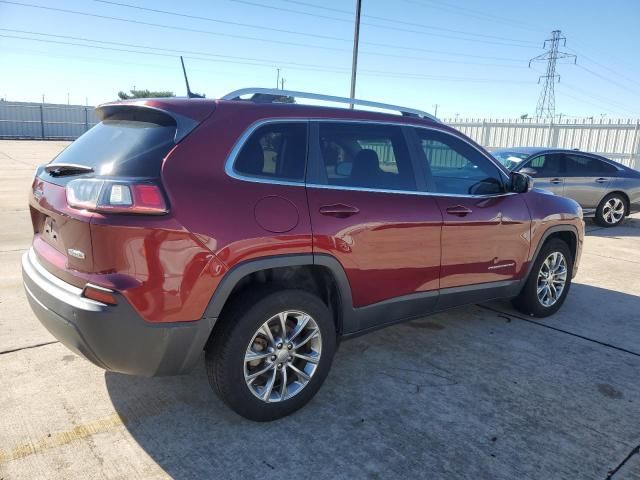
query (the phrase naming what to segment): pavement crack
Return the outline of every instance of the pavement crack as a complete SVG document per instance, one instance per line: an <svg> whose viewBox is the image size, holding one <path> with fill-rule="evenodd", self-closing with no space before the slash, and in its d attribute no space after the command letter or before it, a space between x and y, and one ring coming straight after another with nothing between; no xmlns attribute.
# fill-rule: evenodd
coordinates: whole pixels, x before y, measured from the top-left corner
<svg viewBox="0 0 640 480"><path fill-rule="evenodd" d="M500 315L505 315L545 328L569 335L584 340L609 348L636 356L640 358L640 353L639 353L598 340L566 330L556 327L528 318L510 313L507 313L497 309L484 305L476 305L479 307Z"/></svg>
<svg viewBox="0 0 640 480"><path fill-rule="evenodd" d="M2 355L16 352L29 349L33 349L36 348L53 344L60 343L59 341L49 341L51 342L46 342L29 346L22 347L3 351L0 351L0 355Z"/></svg>
<svg viewBox="0 0 640 480"><path fill-rule="evenodd" d="M621 463L616 466L613 470L610 470L605 478L605 480L611 480L622 467L635 455L639 453L640 453L640 445L638 445L633 449L632 449L630 453L625 457Z"/></svg>

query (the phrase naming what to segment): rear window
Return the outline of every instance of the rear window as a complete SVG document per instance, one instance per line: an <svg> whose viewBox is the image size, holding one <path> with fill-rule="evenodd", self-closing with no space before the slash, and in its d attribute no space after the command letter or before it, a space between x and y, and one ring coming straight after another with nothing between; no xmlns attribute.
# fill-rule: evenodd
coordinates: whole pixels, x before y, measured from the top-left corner
<svg viewBox="0 0 640 480"><path fill-rule="evenodd" d="M306 122L297 122L293 123L276 123L264 125L255 131L243 146L234 164L234 170L242 175L267 179L300 182L304 180L307 149L307 127Z"/></svg>
<svg viewBox="0 0 640 480"><path fill-rule="evenodd" d="M137 110L117 113L102 121L70 145L53 160L52 164L61 163L77 164L93 168L95 175L126 177L159 177L162 160L173 146L176 127L174 120L160 112Z"/></svg>

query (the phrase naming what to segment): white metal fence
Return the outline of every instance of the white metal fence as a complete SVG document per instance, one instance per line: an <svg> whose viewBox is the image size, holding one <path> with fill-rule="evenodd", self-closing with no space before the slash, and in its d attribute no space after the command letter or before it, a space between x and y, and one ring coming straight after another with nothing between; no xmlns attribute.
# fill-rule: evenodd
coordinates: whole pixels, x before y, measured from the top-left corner
<svg viewBox="0 0 640 480"><path fill-rule="evenodd" d="M78 137L98 122L94 108L89 106L20 102L12 102L0 101L0 138L74 139Z"/></svg>
<svg viewBox="0 0 640 480"><path fill-rule="evenodd" d="M636 169L640 169L640 120L602 119L566 119L560 122L547 123L534 119L500 120L486 119L458 119L443 120L444 122L462 132L490 150L502 148L531 146L576 149L596 153Z"/></svg>

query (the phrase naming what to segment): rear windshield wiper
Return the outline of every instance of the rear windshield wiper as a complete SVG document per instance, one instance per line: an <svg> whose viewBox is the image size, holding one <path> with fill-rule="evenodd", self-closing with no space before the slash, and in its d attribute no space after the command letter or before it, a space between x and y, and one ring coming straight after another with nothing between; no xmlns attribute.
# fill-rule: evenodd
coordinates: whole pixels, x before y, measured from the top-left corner
<svg viewBox="0 0 640 480"><path fill-rule="evenodd" d="M87 166L68 163L55 163L47 165L43 169L48 173L53 176L57 176L76 175L84 173L89 173L95 170L91 167Z"/></svg>

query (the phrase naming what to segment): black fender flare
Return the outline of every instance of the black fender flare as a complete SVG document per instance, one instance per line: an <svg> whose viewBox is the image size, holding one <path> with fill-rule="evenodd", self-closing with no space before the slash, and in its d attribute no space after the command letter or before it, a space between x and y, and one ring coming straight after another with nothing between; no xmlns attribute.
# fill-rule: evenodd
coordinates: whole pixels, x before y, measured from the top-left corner
<svg viewBox="0 0 640 480"><path fill-rule="evenodd" d="M213 294L204 313L205 318L218 319L231 293L237 284L249 274L268 269L297 266L321 266L327 268L331 273L336 284L340 300L341 312L336 312L338 316L338 326L341 331L351 331L356 327L351 288L342 264L334 257L326 254L292 254L271 256L244 261L231 268L225 275Z"/></svg>
<svg viewBox="0 0 640 480"><path fill-rule="evenodd" d="M574 235L576 243L576 256L580 254L579 235L577 228L571 224L562 224L560 225L555 225L548 228L543 234L535 249L534 253L530 258L526 273L522 278L522 287L525 284L530 274L534 264L542 247L548 238L553 234L561 232L569 232ZM576 258L573 259L574 270L571 276L575 275Z"/></svg>

